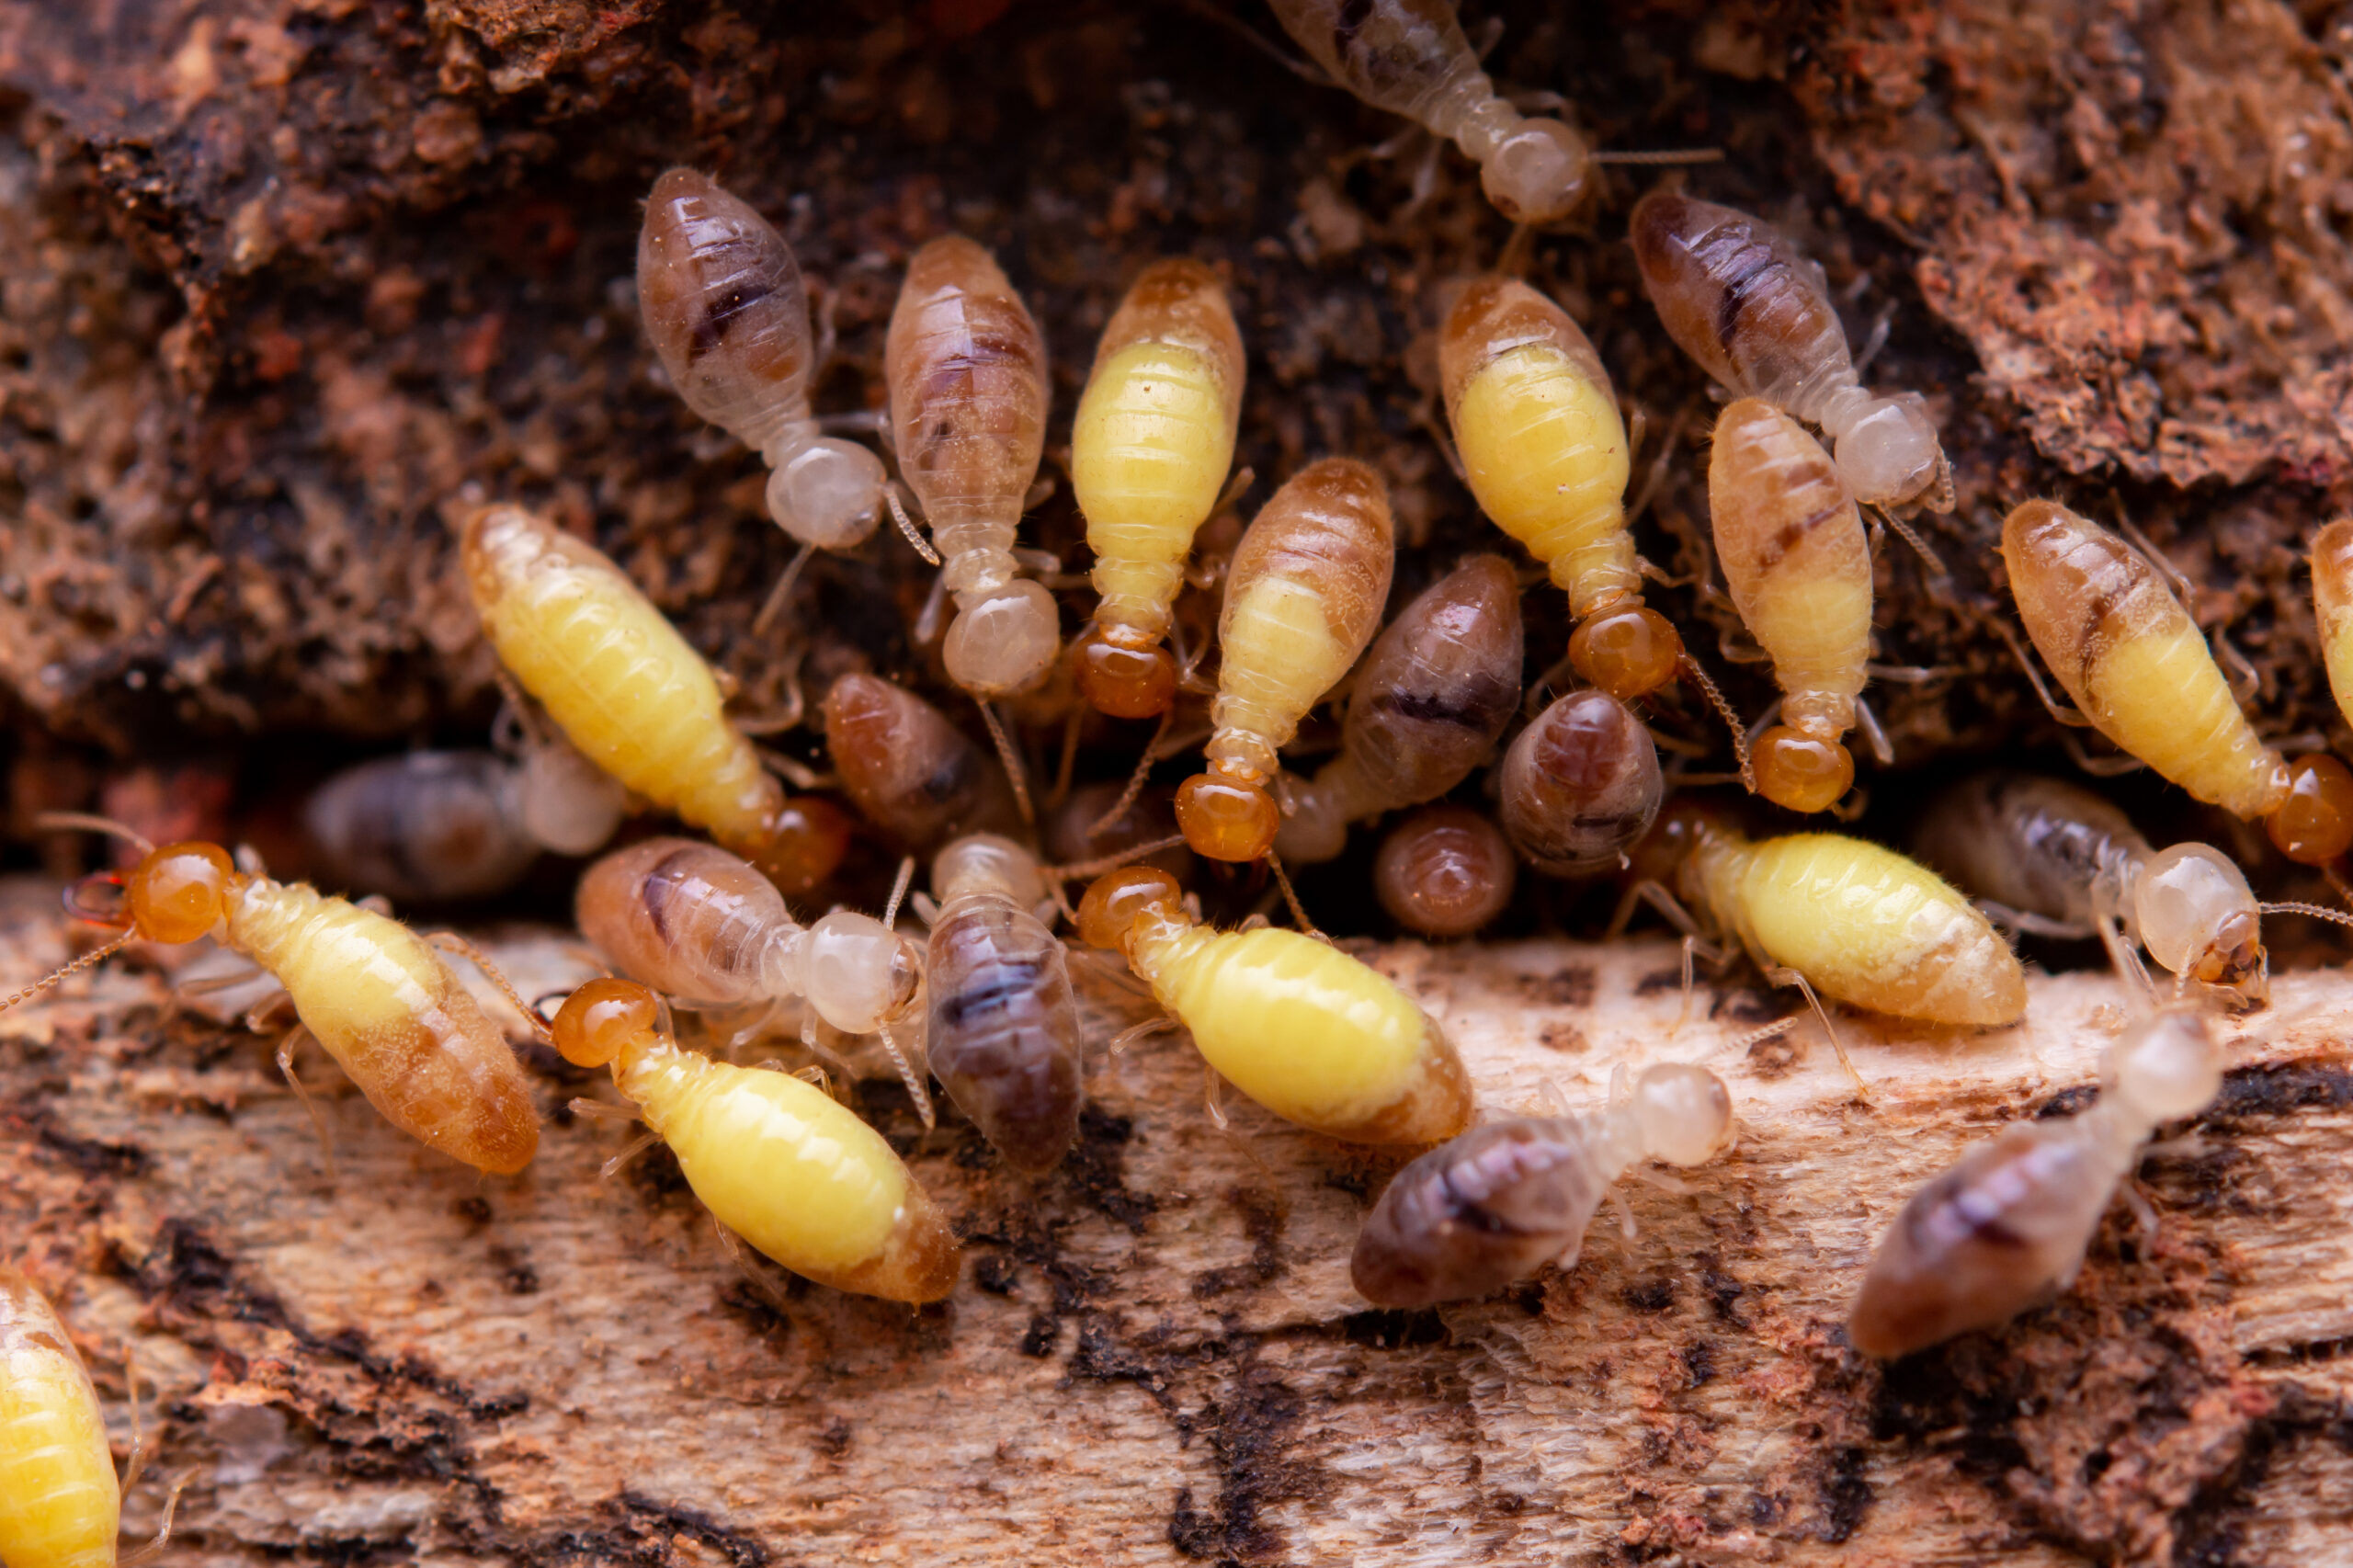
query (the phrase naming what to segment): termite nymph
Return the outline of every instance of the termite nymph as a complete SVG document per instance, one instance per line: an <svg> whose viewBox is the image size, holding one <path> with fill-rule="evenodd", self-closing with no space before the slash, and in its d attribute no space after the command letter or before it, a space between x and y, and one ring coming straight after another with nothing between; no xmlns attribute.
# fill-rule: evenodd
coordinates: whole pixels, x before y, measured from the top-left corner
<svg viewBox="0 0 2353 1568"><path fill-rule="evenodd" d="M2353 847L2353 772L2327 753L2308 755L2290 763L2257 736L2192 618L2154 566L2117 534L2051 501L2021 504L2004 522L2002 551L2014 599L2034 646L2079 710L2066 721L2089 723L2120 747L2200 800L2246 820L2263 819L2270 840L2290 860L2324 866Z"/></svg>
<svg viewBox="0 0 2353 1568"><path fill-rule="evenodd" d="M404 903L452 902L490 896L518 881L543 850L566 855L591 854L610 837L627 808L624 789L559 737L511 759L490 750L420 751L365 762L334 775L314 790L303 808L304 827L322 862L323 882Z"/></svg>
<svg viewBox="0 0 2353 1568"><path fill-rule="evenodd" d="M851 825L838 808L817 797L789 798L744 734L724 715L722 696L710 666L616 565L601 552L519 507L497 505L478 510L463 527L461 560L486 634L503 665L589 760L631 790L750 859L789 893L804 892L831 875L847 851Z"/></svg>
<svg viewBox="0 0 2353 1568"><path fill-rule="evenodd" d="M1580 134L1558 119L1525 118L1498 94L1479 62L1449 0L1271 0L1285 30L1337 82L1366 103L1420 123L1434 135L1454 142L1480 168L1483 189L1499 211L1516 222L1540 225L1563 219L1578 206L1587 187L1592 152Z"/></svg>
<svg viewBox="0 0 2353 1568"><path fill-rule="evenodd" d="M771 471L765 495L771 517L790 536L810 547L851 549L872 534L881 514L885 471L876 455L860 445L818 435L808 395L816 365L808 303L799 266L784 237L752 207L696 170L676 166L659 176L648 201L638 246L636 283L642 318L674 386L692 411L760 453Z"/></svg>
<svg viewBox="0 0 2353 1568"><path fill-rule="evenodd" d="M886 334L885 360L894 444L903 473L920 503L943 566L943 585L958 607L942 649L949 676L963 689L982 699L1024 690L1043 678L1061 649L1057 607L1043 585L1016 577L1016 530L1041 456L1049 399L1044 345L1031 314L986 248L953 234L928 243L913 256Z"/></svg>
<svg viewBox="0 0 2353 1568"><path fill-rule="evenodd" d="M1450 938L1470 936L1492 922L1510 903L1517 877L1513 849L1502 832L1483 815L1462 806L1428 805L1401 820L1382 842L1373 866L1376 893L1384 910L1404 927L1428 937Z"/></svg>
<svg viewBox="0 0 2353 1568"><path fill-rule="evenodd" d="M1178 258L1155 262L1140 276L1105 328L1072 431L1071 477L1096 562L1092 579L1099 598L1093 631L1075 650L1074 668L1081 692L1097 710L1120 718L1148 718L1165 712L1175 699L1179 671L1164 645L1195 533L1217 504L1232 462L1245 381L1243 348L1224 290L1212 270L1199 262Z"/></svg>
<svg viewBox="0 0 2353 1568"><path fill-rule="evenodd" d="M1179 825L1196 854L1225 861L1255 860L1274 846L1280 813L1267 786L1279 768L1277 751L1293 738L1302 717L1347 673L1372 637L1388 594L1394 561L1394 528L1384 485L1369 467L1348 459L1324 459L1300 472L1269 500L1245 534L1229 568L1219 625L1222 658L1206 772L1186 781L1176 800Z"/></svg>
<svg viewBox="0 0 2353 1568"><path fill-rule="evenodd" d="M1801 256L1783 234L1754 216L1663 188L1644 196L1631 216L1630 235L1646 291L1676 344L1736 397L1759 399L1832 435L1838 469L1859 501L1886 508L1923 503L1948 511L1952 504L1949 471L1936 430L1918 394L1876 395L1860 386L1847 339L1819 266Z"/></svg>
<svg viewBox="0 0 2353 1568"><path fill-rule="evenodd" d="M397 921L310 888L240 870L220 846L195 842L153 846L142 843L143 857L125 877L117 939L5 1001L1 1010L137 939L179 946L211 935L282 983L301 1024L281 1042L278 1062L300 1095L291 1061L304 1034L319 1042L388 1122L428 1146L489 1174L514 1174L531 1162L539 1141L538 1109L511 1046L430 944Z"/></svg>
<svg viewBox="0 0 2353 1568"><path fill-rule="evenodd" d="M1053 1168L1074 1141L1085 1097L1077 1016L1063 946L1034 911L1046 898L1045 880L1035 856L1006 838L977 834L948 845L934 859L930 880L937 908L931 918L928 955L928 1060L933 1074L1014 1171L1035 1175Z"/></svg>
<svg viewBox="0 0 2353 1568"><path fill-rule="evenodd" d="M2325 525L2314 538L2310 553L2315 614L2325 664L2332 692L2349 723L2353 723L2353 517L2344 517Z"/></svg>
<svg viewBox="0 0 2353 1568"><path fill-rule="evenodd" d="M1621 1068L1608 1108L1580 1116L1517 1119L1481 1126L1412 1161L1391 1180L1359 1233L1351 1261L1351 1279L1358 1293L1380 1307L1413 1309L1484 1296L1533 1274L1549 1263L1572 1267L1597 1207L1626 1171L1647 1158L1687 1168L1705 1164L1730 1145L1733 1131L1729 1089L1716 1074L1696 1065L1653 1064L1627 1085Z"/></svg>
<svg viewBox="0 0 2353 1568"><path fill-rule="evenodd" d="M835 680L822 706L828 750L842 781L842 790L865 816L903 848L923 854L957 834L1006 824L1013 812L1005 778L985 754L933 705L889 679L855 671Z"/></svg>
<svg viewBox="0 0 2353 1568"><path fill-rule="evenodd" d="M1600 690L1583 690L1559 698L1515 737L1499 771L1499 812L1502 828L1517 849L1539 870L1552 876L1584 877L1617 869L1652 826L1664 799L1664 783L1653 738L1640 720L1619 699Z"/></svg>
<svg viewBox="0 0 2353 1568"><path fill-rule="evenodd" d="M680 1047L670 1033L659 997L634 981L591 981L566 999L551 1025L553 1043L566 1061L584 1068L609 1067L616 1085L676 1155L691 1189L722 1225L789 1270L836 1290L915 1303L941 1301L952 1292L959 1273L959 1246L946 1221L883 1137L823 1092L789 1074L725 1064Z"/></svg>
<svg viewBox="0 0 2353 1568"><path fill-rule="evenodd" d="M2094 1106L2073 1118L2016 1121L1976 1146L1908 1200L1880 1243L1849 1318L1848 1337L1858 1351L1879 1358L1901 1357L1972 1331L1995 1326L2066 1289L2079 1269L2100 1219L2157 1126L2203 1110L2222 1089L2223 1062L2200 1014L2176 1008L2136 1021L2109 1050L2103 1091Z"/></svg>
<svg viewBox="0 0 2353 1568"><path fill-rule="evenodd" d="M1786 414L1763 400L1745 397L1725 406L1718 419L1708 473L1714 541L1728 590L1747 629L1772 660L1782 692L1781 721L1757 737L1752 756L1757 792L1791 811L1824 811L1845 795L1854 778L1855 761L1840 737L1854 724L1870 654L1873 593L1872 563L1858 506L1839 471L1815 439Z"/></svg>
<svg viewBox="0 0 2353 1568"><path fill-rule="evenodd" d="M1172 1018L1186 1028L1210 1067L1250 1098L1284 1119L1345 1142L1393 1144L1427 1143L1453 1136L1469 1124L1472 1105L1471 1083L1453 1044L1422 1009L1386 978L1333 946L1295 931L1269 927L1226 933L1206 928L1186 915L1175 880L1156 869L1133 867L1108 873L1090 886L1078 911L1078 932L1090 945L1120 952Z"/></svg>
<svg viewBox="0 0 2353 1568"><path fill-rule="evenodd" d="M1345 848L1349 824L1442 796L1485 759L1518 707L1523 644L1518 585L1506 562L1484 553L1469 558L1411 601L1373 643L1353 676L1339 754L1308 782L1292 782L1292 808L1278 832L1277 848L1286 859L1310 863L1331 860Z"/></svg>

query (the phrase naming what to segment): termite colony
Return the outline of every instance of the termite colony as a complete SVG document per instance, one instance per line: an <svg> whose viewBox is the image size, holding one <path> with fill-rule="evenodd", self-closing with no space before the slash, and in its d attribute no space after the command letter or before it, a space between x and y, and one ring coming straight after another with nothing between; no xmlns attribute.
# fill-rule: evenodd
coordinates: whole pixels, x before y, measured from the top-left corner
<svg viewBox="0 0 2353 1568"><path fill-rule="evenodd" d="M298 1038L314 1039L397 1129L487 1174L520 1171L541 1136L525 1067L440 949L502 980L462 938L420 937L365 901L453 904L510 888L545 854L581 858L573 917L608 973L519 1012L565 1063L607 1071L620 1100L574 1102L664 1142L725 1235L822 1286L920 1304L958 1289L960 1242L912 1164L855 1112L863 1062L886 1059L924 1127L968 1122L1007 1182L1048 1182L1073 1149L1112 1029L1084 994L1130 982L1199 1052L1221 1123L1225 1088L1324 1140L1412 1152L1365 1217L1351 1278L1372 1304L1410 1309L1486 1295L1574 1256L1611 1185L1645 1161L1704 1167L1733 1143L1738 1090L1697 1062L1621 1070L1604 1101L1540 1117L1507 1104L1414 993L1316 927L1451 940L1497 929L1573 928L1654 910L1696 954L1799 992L1850 1075L1836 1007L1967 1037L2028 1017L2028 976L2006 932L2100 942L2131 1002L2093 1110L2007 1128L1919 1191L1859 1278L1850 1343L1888 1357L2006 1320L2070 1278L2109 1199L2156 1128L2205 1108L2223 1070L2213 1023L2268 1003L2267 913L2353 922L2334 906L2261 899L2224 846L2152 844L2116 804L2076 782L2012 771L1967 778L1910 814L1915 858L1844 828L1865 816L1850 733L1896 760L1871 712L1878 534L1955 507L1955 483L1925 398L1868 390L1824 270L1764 219L1685 193L1708 176L1679 171L1617 214L1646 304L1569 306L1529 278L1529 230L1495 248L1496 270L1430 282L1434 385L1427 426L1482 521L1472 550L1406 546L1382 450L1299 453L1254 505L1239 433L1254 399L1248 280L1229 261L1139 256L1094 346L1054 345L1080 391L1063 403L1020 268L964 234L907 247L872 409L818 409L824 344L794 251L762 210L702 171L654 178L637 245L636 298L650 348L683 403L765 464L765 511L798 545L752 631L813 644L812 551L891 555L903 659L836 660L769 725L745 721L724 677L616 562L531 505L478 496L460 508L453 559L506 691L495 747L378 758L325 784L306 807L324 894L210 843L149 844L114 824L141 857L68 896L118 939L0 1003L10 1006L128 942L217 942L283 983L301 1022L278 1052L290 1085ZM2024 500L1998 530L2016 657L2063 723L2091 728L2188 796L2263 827L2283 860L2328 880L2353 841L2353 771L2324 750L2289 757L2263 740L2164 562L2143 544L2052 500ZM1461 147L1506 219L1553 224L1590 201L1605 162L1564 119L1528 117L1497 95L1444 0L1273 0L1281 25L1337 83ZM31 1284L0 1268L0 1557L12 1568L72 1560L74 1529L119 1505L88 1379ZM1680 348L1720 391L1712 439L1681 452L1709 536L1679 542L1643 514L1630 413L1602 347L1631 327ZM2353 716L2353 519L2312 541L2312 585L2329 677ZM1733 618L1771 673L1772 713L1743 715L1710 673ZM1068 487L1087 558L1025 542L1024 517L1047 484ZM1703 642L1645 597L1719 607ZM1699 597L1643 552L1701 561ZM801 1074L737 1063L798 1048Z"/></svg>

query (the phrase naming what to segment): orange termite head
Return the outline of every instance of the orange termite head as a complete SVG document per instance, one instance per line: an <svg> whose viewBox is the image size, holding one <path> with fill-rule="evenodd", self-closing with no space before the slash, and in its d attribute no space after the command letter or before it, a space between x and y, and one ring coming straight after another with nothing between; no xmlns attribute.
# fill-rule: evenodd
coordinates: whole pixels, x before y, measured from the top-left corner
<svg viewBox="0 0 2353 1568"><path fill-rule="evenodd" d="M127 878L124 914L131 932L142 939L177 945L194 941L209 934L226 915L229 901L241 879L228 852L210 843L185 842L149 850Z"/></svg>
<svg viewBox="0 0 2353 1568"><path fill-rule="evenodd" d="M751 862L788 897L803 896L832 875L847 853L856 826L847 813L822 796L784 798L757 839L728 846Z"/></svg>
<svg viewBox="0 0 2353 1568"><path fill-rule="evenodd" d="M1671 801L1663 809L1647 835L1631 851L1631 876L1672 887L1678 869L1703 836L1734 830L1736 822L1722 807L1685 797Z"/></svg>
<svg viewBox="0 0 2353 1568"><path fill-rule="evenodd" d="M633 1045L646 1040L659 1027L660 1005L654 992L636 982L605 977L579 986L563 1005L550 1028L554 1045L566 1061L577 1066L592 1069L609 1065Z"/></svg>
<svg viewBox="0 0 2353 1568"><path fill-rule="evenodd" d="M1108 873L1090 885L1080 904L1077 921L1080 937L1094 948L1121 949L1139 918L1156 909L1173 913L1182 894L1175 879L1164 871L1148 866L1130 866Z"/></svg>
<svg viewBox="0 0 2353 1568"><path fill-rule="evenodd" d="M1148 641L1140 644L1126 627L1115 627L1092 631L1073 644L1071 662L1074 676L1082 694L1092 707L1110 717L1125 719L1154 718L1168 710L1175 699L1180 676L1175 660L1165 648Z"/></svg>
<svg viewBox="0 0 2353 1568"><path fill-rule="evenodd" d="M1211 770L1188 779L1180 787L1176 800L1177 824L1194 852L1209 858L1231 862L1255 861L1272 849L1281 823L1279 807L1260 782L1233 777L1215 766Z"/></svg>

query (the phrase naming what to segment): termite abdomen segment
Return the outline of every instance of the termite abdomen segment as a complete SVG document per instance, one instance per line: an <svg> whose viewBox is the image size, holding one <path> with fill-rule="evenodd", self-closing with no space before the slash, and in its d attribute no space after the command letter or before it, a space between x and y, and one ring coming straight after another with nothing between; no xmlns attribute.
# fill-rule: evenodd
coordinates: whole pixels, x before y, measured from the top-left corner
<svg viewBox="0 0 2353 1568"><path fill-rule="evenodd" d="M628 976L668 995L700 1005L733 1006L799 991L784 971L786 955L777 946L779 936L797 929L776 887L747 862L715 846L680 838L662 837L639 842L602 858L588 868L575 891L575 920L583 936Z"/></svg>
<svg viewBox="0 0 2353 1568"><path fill-rule="evenodd" d="M1603 692L1573 692L1552 704L1515 739L1502 764L1499 808L1503 830L1538 869L1554 876L1588 876L1613 869L1649 830L1661 806L1664 786L1654 741L1645 726L1618 699Z"/></svg>
<svg viewBox="0 0 2353 1568"><path fill-rule="evenodd" d="M1011 816L1010 792L997 767L936 707L889 680L854 672L836 680L822 704L827 744L846 792L865 816L899 845L920 854L961 832L1005 824Z"/></svg>
<svg viewBox="0 0 2353 1568"><path fill-rule="evenodd" d="M1575 1246L1607 1187L1580 1147L1581 1125L1563 1119L1519 1119L1481 1126L1405 1165L1391 1182L1361 1231L1351 1258L1351 1280L1358 1293L1380 1306L1411 1309L1484 1296L1529 1276Z"/></svg>
<svg viewBox="0 0 2353 1568"><path fill-rule="evenodd" d="M97 1391L62 1319L28 1278L15 1267L0 1263L0 1561L16 1568L112 1568L120 1526L120 1491Z"/></svg>
<svg viewBox="0 0 2353 1568"><path fill-rule="evenodd" d="M1511 846L1500 830L1483 815L1461 806L1438 805L1423 808L1391 830L1375 858L1375 890L1384 909L1405 928L1428 937L1448 938L1470 936L1494 920L1510 902L1516 881L1516 864Z"/></svg>
<svg viewBox="0 0 2353 1568"><path fill-rule="evenodd" d="M349 891L384 895L401 903L460 901L487 896L515 885L537 859L541 846L519 819L516 767L489 751L424 751L373 760L335 774L314 791L303 807L304 826L323 865L320 881Z"/></svg>

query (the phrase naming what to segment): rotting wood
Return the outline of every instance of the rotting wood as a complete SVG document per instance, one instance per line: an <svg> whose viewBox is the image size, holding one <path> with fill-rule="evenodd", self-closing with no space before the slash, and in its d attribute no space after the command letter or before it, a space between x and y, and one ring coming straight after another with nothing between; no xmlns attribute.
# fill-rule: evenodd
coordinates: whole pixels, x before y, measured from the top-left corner
<svg viewBox="0 0 2353 1568"><path fill-rule="evenodd" d="M1813 1025L1738 1053L1735 1043L1790 998L1751 989L1711 990L1677 1036L1676 949L1643 940L1375 952L1458 1039L1489 1114L1597 1101L1618 1063L1699 1059L1728 1077L1743 1120L1740 1146L1677 1195L1628 1183L1641 1233L1627 1242L1604 1211L1579 1265L1496 1300L1428 1314L1372 1312L1347 1289L1347 1256L1359 1219L1397 1160L1298 1134L1242 1103L1219 1134L1181 1038L1150 1040L1098 1068L1082 1144L1063 1171L1032 1187L1006 1176L961 1122L926 1139L896 1088L869 1085L864 1101L969 1237L965 1281L950 1303L919 1312L789 1283L774 1306L729 1265L665 1154L598 1184L616 1131L559 1115L529 1173L488 1183L400 1138L345 1088L327 1092L336 1179L259 1038L164 1009L161 977L118 965L0 1020L0 1235L58 1296L127 1437L120 1353L164 1395L163 1452L128 1510L133 1531L152 1522L166 1478L192 1467L177 1562L244 1565L274 1559L758 1563L1717 1562L1885 1563L2340 1560L2353 1548L2343 1345L2353 1340L2353 1068L2336 1016L2353 994L2344 971L2279 976L2272 1011L2234 1026L2230 1083L2218 1107L2143 1164L2154 1237L2118 1204L2075 1290L2052 1309L1883 1372L1845 1349L1838 1325L1871 1241L1910 1190L2001 1119L2079 1106L2122 996L2099 976L2036 977L2029 1027L1974 1039L1840 1018L1872 1098L1857 1104ZM0 974L26 973L65 951L46 886L17 882L0 904ZM529 994L579 972L560 941L509 933L495 945ZM1142 1016L1144 1004L1082 961L1092 1039ZM531 1053L546 1105L594 1091L588 1077Z"/></svg>

